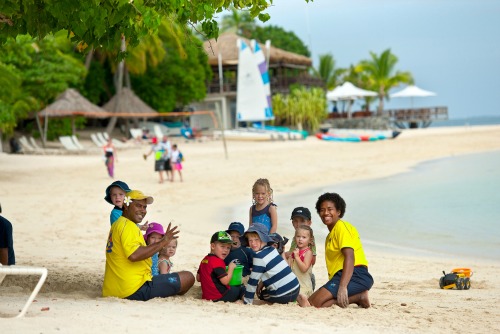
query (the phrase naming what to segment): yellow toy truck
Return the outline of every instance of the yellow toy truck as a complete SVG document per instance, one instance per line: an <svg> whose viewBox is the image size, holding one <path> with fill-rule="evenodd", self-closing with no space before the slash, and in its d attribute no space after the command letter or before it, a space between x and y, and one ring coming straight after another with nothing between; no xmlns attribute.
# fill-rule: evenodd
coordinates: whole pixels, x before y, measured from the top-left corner
<svg viewBox="0 0 500 334"><path fill-rule="evenodd" d="M470 278L472 275L472 270L468 268L456 268L451 271L451 273L447 274L443 271L444 276L439 279L439 285L441 289L451 289L455 288L458 290L466 290L470 289L471 285Z"/></svg>

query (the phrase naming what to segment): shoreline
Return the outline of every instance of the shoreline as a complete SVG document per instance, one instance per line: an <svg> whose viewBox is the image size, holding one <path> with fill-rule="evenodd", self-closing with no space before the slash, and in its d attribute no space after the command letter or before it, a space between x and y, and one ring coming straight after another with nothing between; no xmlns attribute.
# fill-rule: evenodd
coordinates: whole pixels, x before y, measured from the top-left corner
<svg viewBox="0 0 500 334"><path fill-rule="evenodd" d="M344 310L337 308L304 310L293 305L249 306L200 301L201 291L198 283L184 296L140 303L99 296L104 269L104 248L109 226L108 218L111 206L103 200L105 187L111 182L106 173L100 154L72 156L20 156L0 155L0 187L5 190L1 200L4 215L14 225L14 243L18 265L46 266L49 270L49 278L25 318L14 321L3 317L14 312L26 298L28 279L6 279L0 287L0 325L8 333L31 332L35 331L85 333L91 318L95 332L108 331L111 322L115 331L144 330L144 322L152 330L165 330L164 316L175 331L191 333L218 329L224 322L234 333L242 333L255 324L255 317L260 319L259 328L266 332L286 331L293 333L308 331L327 331L341 333L376 333L474 331L480 328L486 332L499 331L500 314L494 296L500 296L500 290L492 279L500 274L500 265L477 261L470 264L474 271L471 291L439 290L438 281L442 270L448 272L459 263L449 258L431 258L381 252L369 247L370 270L376 281L370 293L372 308L365 310L352 306ZM229 160L225 159L221 142L187 143L174 137L185 157L183 174L184 182L159 184L152 160L143 161L141 155L149 146L118 151L117 179L125 180L129 185L155 197L155 202L148 209L147 220L166 224L173 219L181 231L174 269L196 271L199 262L208 251L208 239L214 231L225 228L238 216L246 227L252 182L261 177L269 178L278 204L287 196L333 184L380 178L408 171L418 163L432 159L500 149L500 126L489 126L404 133L395 140L370 143L330 143L311 138L304 141L260 143L228 142ZM319 252L314 272L319 286L327 281L323 252ZM279 231L289 223L289 213L279 209ZM313 220L313 228L320 229L317 215ZM41 307L49 307L50 311L41 311ZM299 205L287 203L292 208Z"/></svg>

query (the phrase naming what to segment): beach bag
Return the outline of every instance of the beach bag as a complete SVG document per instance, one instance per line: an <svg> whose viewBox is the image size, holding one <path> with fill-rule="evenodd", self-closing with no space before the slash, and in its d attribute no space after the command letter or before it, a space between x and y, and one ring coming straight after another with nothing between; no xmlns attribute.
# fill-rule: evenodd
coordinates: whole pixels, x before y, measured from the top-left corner
<svg viewBox="0 0 500 334"><path fill-rule="evenodd" d="M178 157L179 162L183 162L184 161L184 157L182 153L183 152L179 152L179 159Z"/></svg>

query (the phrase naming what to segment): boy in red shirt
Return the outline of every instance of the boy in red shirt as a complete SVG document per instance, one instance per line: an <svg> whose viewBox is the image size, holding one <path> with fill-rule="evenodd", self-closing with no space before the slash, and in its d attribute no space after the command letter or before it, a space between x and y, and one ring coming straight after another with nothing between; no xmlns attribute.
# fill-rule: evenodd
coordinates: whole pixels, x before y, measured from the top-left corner
<svg viewBox="0 0 500 334"><path fill-rule="evenodd" d="M211 300L216 302L219 301L234 302L242 298L244 291L243 285L233 286L228 285L232 277L234 269L237 265L233 262L229 263L227 273L224 260L229 253L231 249L232 240L229 234L225 231L220 231L213 234L210 241L210 252L201 262L197 274L197 281L201 282L202 294L202 299Z"/></svg>

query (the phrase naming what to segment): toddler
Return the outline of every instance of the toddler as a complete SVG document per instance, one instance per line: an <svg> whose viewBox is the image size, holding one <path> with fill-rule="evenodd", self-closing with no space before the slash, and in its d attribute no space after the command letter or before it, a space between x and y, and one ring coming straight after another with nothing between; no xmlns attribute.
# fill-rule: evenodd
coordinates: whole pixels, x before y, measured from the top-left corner
<svg viewBox="0 0 500 334"><path fill-rule="evenodd" d="M275 233L277 229L277 211L276 206L273 202L273 191L268 180L266 179L258 179L254 184L252 188L253 204L250 209L249 214L249 226L258 223L263 224L267 230L266 234Z"/></svg>
<svg viewBox="0 0 500 334"><path fill-rule="evenodd" d="M297 207L292 211L291 218L292 224L295 230L301 225L305 225L310 227L312 225L311 214L310 210L305 207ZM289 251L284 253L287 260L293 253L297 246L295 237L292 240ZM312 266L314 266L316 259L316 247L314 243L311 247L311 250L313 255L312 262ZM313 292L315 289L315 275L311 272L311 277Z"/></svg>
<svg viewBox="0 0 500 334"><path fill-rule="evenodd" d="M172 146L171 160L172 166L172 176L171 181L173 182L174 181L174 177L175 171L177 171L181 182L183 181L182 176L182 154L178 149L177 143Z"/></svg>
<svg viewBox="0 0 500 334"><path fill-rule="evenodd" d="M246 231L244 235L250 247L255 253L253 259L253 268L246 289L244 300L244 304L253 304L255 291L263 303L276 303L285 304L295 301L299 294L300 285L296 276L283 258L274 247L270 246L273 241L267 234L267 229L263 224L255 223Z"/></svg>
<svg viewBox="0 0 500 334"><path fill-rule="evenodd" d="M147 245L153 244L159 242L163 237L165 233L162 225L155 222L149 224L147 229L144 235L145 240ZM152 275L155 276L159 275L159 256L157 252L151 257L152 261L152 268L151 266Z"/></svg>
<svg viewBox="0 0 500 334"><path fill-rule="evenodd" d="M197 281L201 282L202 294L202 298L206 300L211 300L215 302L219 301L234 302L238 300L243 296L244 290L243 285L233 286L228 285L232 277L236 265L233 261L228 265L228 269L226 273L226 267L224 260L229 253L233 242L229 234L225 231L220 231L213 234L210 241L210 253L204 257L200 264L197 274Z"/></svg>
<svg viewBox="0 0 500 334"><path fill-rule="evenodd" d="M249 275L251 271L253 258L253 252L250 248L246 247L242 247L241 242L241 238L244 233L244 227L242 223L238 222L232 222L226 231L230 236L232 240L231 248L230 252L224 260L225 264L228 265L233 261L237 264L243 265L243 269L242 276L245 277Z"/></svg>
<svg viewBox="0 0 500 334"><path fill-rule="evenodd" d="M115 205L111 212L110 217L110 223L111 225L122 215L123 211L122 209L126 193L132 191L129 187L125 182L121 181L115 181L107 187L105 191L106 195L104 199L110 204Z"/></svg>
<svg viewBox="0 0 500 334"><path fill-rule="evenodd" d="M277 233L273 233L269 234L269 236L272 240L273 241L272 245L285 260L286 260L285 254L284 252L285 246L289 239L285 237L281 237L281 235Z"/></svg>
<svg viewBox="0 0 500 334"><path fill-rule="evenodd" d="M308 225L301 225L296 229L294 239L296 243L296 247L288 259L288 263L299 280L300 286L300 294L309 297L313 292L311 276L312 270L312 262L313 256L311 248L314 244L314 238L313 231Z"/></svg>
<svg viewBox="0 0 500 334"><path fill-rule="evenodd" d="M169 274L171 271L172 266L173 268L173 262L171 261L171 257L175 255L178 243L178 239L172 239L167 246L162 249L159 253L158 260L158 265L159 273L162 274Z"/></svg>

